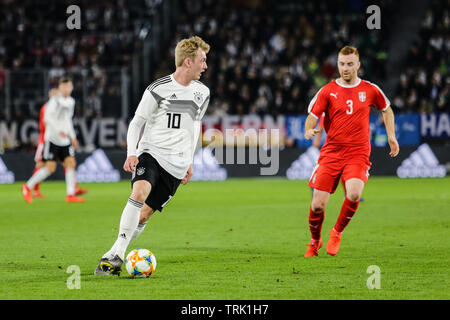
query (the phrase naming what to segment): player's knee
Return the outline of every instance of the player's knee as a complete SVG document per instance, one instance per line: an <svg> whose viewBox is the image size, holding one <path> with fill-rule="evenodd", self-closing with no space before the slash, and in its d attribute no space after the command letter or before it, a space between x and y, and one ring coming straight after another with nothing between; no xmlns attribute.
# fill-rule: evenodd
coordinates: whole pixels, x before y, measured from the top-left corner
<svg viewBox="0 0 450 320"><path fill-rule="evenodd" d="M360 192L354 191L349 191L347 194L347 198L350 200L355 202L356 201L360 200L361 194Z"/></svg>
<svg viewBox="0 0 450 320"><path fill-rule="evenodd" d="M73 157L69 157L65 159L64 163L64 167L67 168L71 169L75 169L76 165L76 162L74 158Z"/></svg>
<svg viewBox="0 0 450 320"><path fill-rule="evenodd" d="M313 212L318 213L324 211L325 209L326 204L325 201L317 200L312 202L311 208Z"/></svg>
<svg viewBox="0 0 450 320"><path fill-rule="evenodd" d="M45 164L45 165L50 174L54 173L56 170L56 162L50 162L50 161Z"/></svg>
<svg viewBox="0 0 450 320"><path fill-rule="evenodd" d="M148 184L140 183L136 182L133 186L133 189L131 197L134 200L144 203L150 193L151 189L151 188L150 184L146 183Z"/></svg>

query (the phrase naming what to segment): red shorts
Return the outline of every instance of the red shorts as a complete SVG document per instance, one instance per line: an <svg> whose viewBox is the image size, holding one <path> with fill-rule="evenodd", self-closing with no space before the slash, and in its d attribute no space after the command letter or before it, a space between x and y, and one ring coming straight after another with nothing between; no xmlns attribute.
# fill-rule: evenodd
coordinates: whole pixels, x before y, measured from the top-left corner
<svg viewBox="0 0 450 320"><path fill-rule="evenodd" d="M320 157L318 162L312 174L309 182L309 186L315 189L331 193L334 193L338 185L341 178L344 182L352 178L357 178L364 181L366 183L369 176L369 169L371 168L371 164L367 157L355 155L354 157L347 157L347 159L339 159L327 157Z"/></svg>

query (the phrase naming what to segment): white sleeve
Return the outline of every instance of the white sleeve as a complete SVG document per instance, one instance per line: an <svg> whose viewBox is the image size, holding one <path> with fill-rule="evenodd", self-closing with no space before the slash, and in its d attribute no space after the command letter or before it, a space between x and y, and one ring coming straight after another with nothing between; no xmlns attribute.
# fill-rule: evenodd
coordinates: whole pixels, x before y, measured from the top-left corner
<svg viewBox="0 0 450 320"><path fill-rule="evenodd" d="M137 108L135 114L147 120L151 120L152 117L154 113L157 108L157 102L149 90L145 90L145 91Z"/></svg>
<svg viewBox="0 0 450 320"><path fill-rule="evenodd" d="M57 119L55 110L57 106L55 99L50 99L46 105L46 107L44 113L44 122L46 127L52 126L53 127L57 126L58 122L58 119Z"/></svg>
<svg viewBox="0 0 450 320"><path fill-rule="evenodd" d="M127 157L138 154L137 153L137 145L139 141L141 130L143 126L146 122L146 119L141 116L137 114L136 114L129 124L127 135Z"/></svg>

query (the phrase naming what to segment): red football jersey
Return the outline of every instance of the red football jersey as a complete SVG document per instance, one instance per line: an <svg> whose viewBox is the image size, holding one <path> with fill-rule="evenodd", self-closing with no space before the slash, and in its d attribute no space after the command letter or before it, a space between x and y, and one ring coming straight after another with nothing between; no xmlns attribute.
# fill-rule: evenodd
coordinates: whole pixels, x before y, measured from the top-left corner
<svg viewBox="0 0 450 320"><path fill-rule="evenodd" d="M44 104L41 108L40 113L39 126L40 132L40 136L38 142L39 143L44 143L45 127L44 119L44 115L46 104Z"/></svg>
<svg viewBox="0 0 450 320"><path fill-rule="evenodd" d="M323 125L327 135L326 141L320 154L336 152L344 147L347 151L370 156L370 107L374 107L380 110L384 110L390 106L390 102L379 87L374 84L358 78L358 82L354 85L344 85L339 83L335 80L322 87L313 98L308 107L308 112L318 119L324 114L324 121Z"/></svg>

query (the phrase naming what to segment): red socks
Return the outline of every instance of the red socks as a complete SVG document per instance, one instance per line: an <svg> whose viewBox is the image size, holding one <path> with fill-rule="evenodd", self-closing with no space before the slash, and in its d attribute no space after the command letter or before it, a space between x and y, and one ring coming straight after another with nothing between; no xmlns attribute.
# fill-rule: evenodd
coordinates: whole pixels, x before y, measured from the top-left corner
<svg viewBox="0 0 450 320"><path fill-rule="evenodd" d="M324 216L324 211L318 212L317 213L313 211L310 206L309 219L309 224L310 228L311 236L313 240L320 240L321 236L322 222L323 224Z"/></svg>
<svg viewBox="0 0 450 320"><path fill-rule="evenodd" d="M346 196L343 204L337 221L334 227L335 231L339 232L339 233L343 231L348 224L355 213L358 207L360 200L356 201L351 201Z"/></svg>

